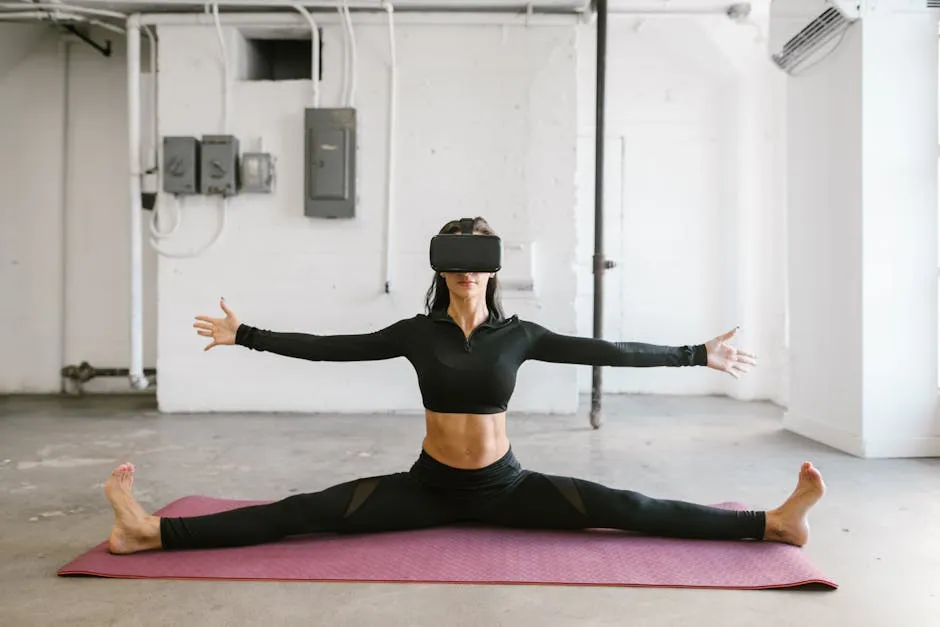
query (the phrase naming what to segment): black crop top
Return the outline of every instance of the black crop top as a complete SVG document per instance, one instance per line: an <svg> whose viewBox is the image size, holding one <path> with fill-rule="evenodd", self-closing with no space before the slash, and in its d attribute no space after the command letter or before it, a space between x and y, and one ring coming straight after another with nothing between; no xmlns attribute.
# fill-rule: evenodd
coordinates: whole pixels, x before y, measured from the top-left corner
<svg viewBox="0 0 940 627"><path fill-rule="evenodd" d="M375 332L351 335L317 335L263 330L243 324L237 330L235 343L254 350L314 361L348 362L381 360L404 357L415 367L425 409L442 413L494 414L505 411L515 387L517 371L526 360L571 364L630 367L687 366L703 366L708 363L705 345L683 346L664 346L632 342L618 342L556 334L537 324L513 317L497 318L494 314L467 337L457 323L444 311L401 320Z"/></svg>

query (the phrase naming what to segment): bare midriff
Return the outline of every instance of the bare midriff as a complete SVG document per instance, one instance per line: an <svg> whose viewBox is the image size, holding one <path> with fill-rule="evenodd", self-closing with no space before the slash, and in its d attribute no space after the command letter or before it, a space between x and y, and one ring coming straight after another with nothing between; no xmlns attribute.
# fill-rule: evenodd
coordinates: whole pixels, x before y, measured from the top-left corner
<svg viewBox="0 0 940 627"><path fill-rule="evenodd" d="M424 450L436 460L451 467L462 469L479 469L496 462L508 452L510 445L506 431L506 413L484 415L443 413L426 411L426 434L423 444Z"/></svg>

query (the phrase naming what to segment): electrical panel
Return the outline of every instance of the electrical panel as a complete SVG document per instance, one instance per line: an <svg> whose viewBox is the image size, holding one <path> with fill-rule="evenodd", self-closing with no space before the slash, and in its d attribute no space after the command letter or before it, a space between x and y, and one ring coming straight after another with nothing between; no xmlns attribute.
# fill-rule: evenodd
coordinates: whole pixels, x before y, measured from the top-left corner
<svg viewBox="0 0 940 627"><path fill-rule="evenodd" d="M178 195L191 195L200 193L200 179L199 175L200 161L199 155L200 151L199 140L194 137L174 136L163 137L163 159L162 168L163 192Z"/></svg>
<svg viewBox="0 0 940 627"><path fill-rule="evenodd" d="M235 195L238 189L238 140L232 135L206 135L202 137L201 154L201 190L203 194L228 196Z"/></svg>
<svg viewBox="0 0 940 627"><path fill-rule="evenodd" d="M310 108L305 110L305 185L304 214L309 217L330 218L351 218L355 217L356 195L356 110L349 108L330 109L326 108Z"/></svg>
<svg viewBox="0 0 940 627"><path fill-rule="evenodd" d="M240 175L241 191L248 193L271 193L273 189L274 175L274 164L272 155L268 153L243 153L240 160Z"/></svg>

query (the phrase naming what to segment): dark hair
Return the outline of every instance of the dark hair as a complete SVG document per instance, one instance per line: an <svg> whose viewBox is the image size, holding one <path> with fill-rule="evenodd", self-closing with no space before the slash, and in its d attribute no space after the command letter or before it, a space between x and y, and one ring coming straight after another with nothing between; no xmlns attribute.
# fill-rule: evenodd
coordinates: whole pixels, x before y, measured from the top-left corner
<svg viewBox="0 0 940 627"><path fill-rule="evenodd" d="M435 273L431 285L426 294L425 307L428 314L434 312L447 311L450 303L450 294L444 277L439 273ZM486 304L490 313L501 320L505 316L501 302L498 277L494 275L488 282L486 292ZM496 233L483 217L475 217L473 223L473 231L485 235L496 235ZM452 220L444 225L438 233L442 234L453 234L460 233L460 220Z"/></svg>

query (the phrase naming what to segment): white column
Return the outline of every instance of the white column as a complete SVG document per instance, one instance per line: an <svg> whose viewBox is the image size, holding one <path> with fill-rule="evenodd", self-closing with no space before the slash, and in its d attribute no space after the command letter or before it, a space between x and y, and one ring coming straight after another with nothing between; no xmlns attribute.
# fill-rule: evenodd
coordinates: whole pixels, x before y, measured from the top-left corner
<svg viewBox="0 0 940 627"><path fill-rule="evenodd" d="M938 62L936 14L912 8L902 0L870 3L861 22L853 26L835 52L805 74L788 80L788 191L790 322L790 402L785 427L849 453L866 457L940 456L940 425L938 421L937 168L937 96Z"/></svg>

